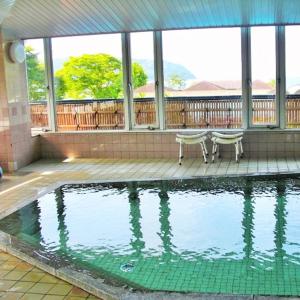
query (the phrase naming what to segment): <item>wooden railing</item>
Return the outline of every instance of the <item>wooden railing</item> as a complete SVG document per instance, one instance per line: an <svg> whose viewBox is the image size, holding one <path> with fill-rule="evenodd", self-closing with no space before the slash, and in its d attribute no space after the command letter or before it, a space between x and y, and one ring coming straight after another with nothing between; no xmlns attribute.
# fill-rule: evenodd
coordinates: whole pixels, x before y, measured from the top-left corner
<svg viewBox="0 0 300 300"><path fill-rule="evenodd" d="M253 95L252 98L252 121L253 125L276 125L276 104L275 95Z"/></svg>
<svg viewBox="0 0 300 300"><path fill-rule="evenodd" d="M286 104L286 127L289 128L300 128L300 95L287 95Z"/></svg>
<svg viewBox="0 0 300 300"><path fill-rule="evenodd" d="M166 127L171 129L180 128L241 128L242 104L241 96L213 96L211 97L203 96L201 97L174 97L165 99L166 123Z"/></svg>
<svg viewBox="0 0 300 300"><path fill-rule="evenodd" d="M165 111L166 127L170 129L195 128L240 128L242 124L242 100L241 96L202 96L200 97L169 97L165 98ZM124 107L123 100L108 99L104 100L69 100L57 101L56 105L57 115L56 114L58 130L62 131L79 130L123 129L125 124L124 119ZM253 104L252 108L253 124L276 124L276 105L275 96L265 95L255 95L252 99ZM153 98L145 98L141 99L135 99L133 106L136 124L142 125L147 124L155 124L156 120L156 105ZM286 123L288 128L300 128L300 95L288 95L286 101ZM48 127L48 120L47 105L45 101L43 102L31 103L31 118L33 127Z"/></svg>

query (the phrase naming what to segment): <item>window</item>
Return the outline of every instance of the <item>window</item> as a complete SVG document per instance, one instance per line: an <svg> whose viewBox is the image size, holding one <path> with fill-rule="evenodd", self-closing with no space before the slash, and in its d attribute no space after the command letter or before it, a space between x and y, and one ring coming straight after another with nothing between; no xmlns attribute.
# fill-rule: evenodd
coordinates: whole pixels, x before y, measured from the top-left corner
<svg viewBox="0 0 300 300"><path fill-rule="evenodd" d="M251 69L252 73L251 94L252 93L250 110L252 125L275 126L278 124L277 116L276 99L276 54L275 27L251 27Z"/></svg>
<svg viewBox="0 0 300 300"><path fill-rule="evenodd" d="M133 93L132 113L133 127L138 127L157 126L157 110L155 82L154 61L154 45L153 32L140 32L138 33L131 33L130 37L131 43L131 66Z"/></svg>
<svg viewBox="0 0 300 300"><path fill-rule="evenodd" d="M49 128L48 117L48 109L46 77L44 59L44 46L43 39L25 40L24 45L25 45L26 59L27 79L28 95L31 113L32 128L37 129Z"/></svg>
<svg viewBox="0 0 300 300"><path fill-rule="evenodd" d="M52 38L53 62L56 101L57 125L58 130L90 130L113 129L124 129L123 79L122 64L122 57L121 34L106 34L104 35L96 35L56 38Z"/></svg>
<svg viewBox="0 0 300 300"><path fill-rule="evenodd" d="M241 66L241 35L240 28L223 28L221 29L206 29L169 31L163 32L163 49L165 89L164 91L165 99L166 128L241 128L242 103Z"/></svg>
<svg viewBox="0 0 300 300"><path fill-rule="evenodd" d="M286 126L289 128L300 128L300 63L299 59L300 47L299 41L300 31L300 26L286 26L286 64Z"/></svg>

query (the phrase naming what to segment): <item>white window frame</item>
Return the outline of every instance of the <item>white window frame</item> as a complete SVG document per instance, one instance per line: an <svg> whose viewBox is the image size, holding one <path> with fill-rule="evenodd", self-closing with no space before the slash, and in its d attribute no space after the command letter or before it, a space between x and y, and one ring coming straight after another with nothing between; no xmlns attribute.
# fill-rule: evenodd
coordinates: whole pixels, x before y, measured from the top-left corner
<svg viewBox="0 0 300 300"><path fill-rule="evenodd" d="M131 74L131 62L130 33L121 33L122 45L123 83L124 93L124 107L125 131L137 129L149 129L149 125L154 127L153 129L166 130L165 119L164 84L163 63L162 31L153 31L154 51L155 96L156 114L156 124L140 125L134 124L135 118L133 110L133 96ZM251 65L251 27L241 27L241 41L242 63L242 129L267 129L269 125L256 125L252 124L252 99L251 82L252 78ZM278 26L272 25L275 27L276 59L276 119L276 128L286 129L286 96L285 43L285 26ZM56 103L55 99L52 48L51 38L44 38L45 64L48 100L48 111L49 127L53 132L57 131L56 116Z"/></svg>
<svg viewBox="0 0 300 300"><path fill-rule="evenodd" d="M51 131L55 132L57 131L56 104L55 94L54 83L53 59L52 52L52 42L51 38L45 38L43 39L44 45L45 65L46 79L47 83L47 87L48 117L48 121L49 127Z"/></svg>
<svg viewBox="0 0 300 300"><path fill-rule="evenodd" d="M135 123L136 119L134 107L133 82L132 84L132 62L131 47L130 32L127 36L127 47L126 45L127 51L126 53L127 57L127 63L124 70L127 75L128 80L127 85L128 88L127 93L129 102L130 116L130 129L151 129L151 130L160 128L159 100L159 92L158 87L160 82L158 78L158 74L159 72L157 62L157 35L154 31L152 32L153 38L153 49L154 69L155 91L154 102L156 110L155 112L156 116L156 122L153 124L142 124L140 125Z"/></svg>
<svg viewBox="0 0 300 300"><path fill-rule="evenodd" d="M252 106L253 108L252 89L252 65L251 44L252 40L251 39L251 26L247 32L248 38L248 48L247 55L248 55L246 64L247 64L248 77L248 81L247 85L248 89L248 120L249 128L262 129L274 129L280 127L280 107L281 81L279 69L279 61L280 53L278 45L279 45L278 32L278 26L272 25L275 29L275 71L276 87L275 96L276 106L275 104L276 110L275 114L276 116L276 124L253 124L253 113Z"/></svg>

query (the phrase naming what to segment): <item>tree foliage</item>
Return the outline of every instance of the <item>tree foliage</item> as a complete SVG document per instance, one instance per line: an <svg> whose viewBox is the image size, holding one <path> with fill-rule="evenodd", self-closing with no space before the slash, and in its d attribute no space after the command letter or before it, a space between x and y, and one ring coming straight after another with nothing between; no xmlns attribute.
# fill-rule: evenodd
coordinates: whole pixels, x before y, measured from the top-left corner
<svg viewBox="0 0 300 300"><path fill-rule="evenodd" d="M186 85L186 81L179 75L174 73L175 74L170 75L168 82L169 87L171 87L177 90L182 90L184 89Z"/></svg>
<svg viewBox="0 0 300 300"><path fill-rule="evenodd" d="M90 98L94 99L117 98L122 97L123 93L122 82L123 78L122 67L122 62L118 59L108 54L100 53L102 54L86 54L76 57L70 57L68 61L66 61L61 69L57 71L55 75L56 89L56 95L58 99L66 98L77 99L83 99ZM138 87L146 84L147 80L147 76L142 67L137 63L133 63L133 83L135 87Z"/></svg>
<svg viewBox="0 0 300 300"><path fill-rule="evenodd" d="M135 88L137 88L145 85L147 82L148 77L143 68L139 63L135 62L132 64L132 68L133 86Z"/></svg>
<svg viewBox="0 0 300 300"><path fill-rule="evenodd" d="M46 90L45 73L45 69L43 64L39 62L37 54L31 46L27 46L25 47L26 59L27 74L28 82L28 88L29 100L32 101L36 101L45 100L46 98Z"/></svg>

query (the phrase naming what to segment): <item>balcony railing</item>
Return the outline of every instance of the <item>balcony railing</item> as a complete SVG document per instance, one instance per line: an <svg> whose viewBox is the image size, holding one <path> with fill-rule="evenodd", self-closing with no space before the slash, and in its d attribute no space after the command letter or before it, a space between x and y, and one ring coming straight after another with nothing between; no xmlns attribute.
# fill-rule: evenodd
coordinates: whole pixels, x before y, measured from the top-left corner
<svg viewBox="0 0 300 300"><path fill-rule="evenodd" d="M242 124L242 96L202 96L200 97L165 97L165 107L166 127L170 129L197 128L241 128ZM125 124L124 115L124 105L123 100L107 99L103 100L65 100L56 102L57 117L57 126L60 131L80 130L123 129ZM252 102L253 120L253 124L271 124L275 122L276 118L276 105L275 96L255 95ZM156 106L153 98L144 98L140 99L135 99L134 109L136 124L153 124L156 116ZM286 123L288 128L300 128L300 95L288 95L286 98ZM33 127L48 127L48 120L47 105L46 101L39 101L41 102L31 103L31 118Z"/></svg>

